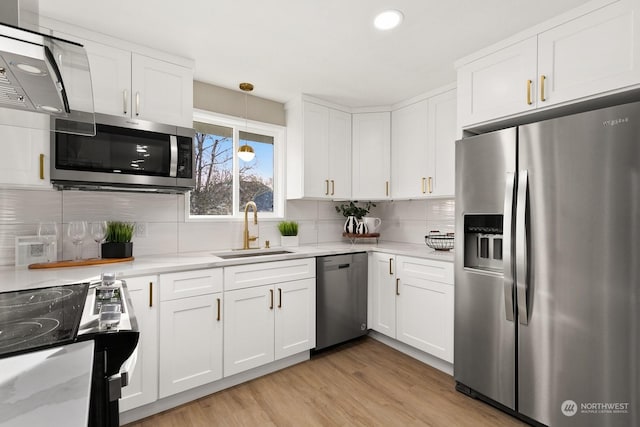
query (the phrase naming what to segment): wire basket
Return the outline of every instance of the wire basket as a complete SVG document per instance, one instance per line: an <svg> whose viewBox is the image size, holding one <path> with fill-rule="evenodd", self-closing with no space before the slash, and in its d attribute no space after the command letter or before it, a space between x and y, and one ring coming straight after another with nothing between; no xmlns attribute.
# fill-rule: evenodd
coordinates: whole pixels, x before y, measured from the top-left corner
<svg viewBox="0 0 640 427"><path fill-rule="evenodd" d="M427 235L425 237L425 242L427 246L438 251L446 251L450 250L454 248L454 233L441 233L438 231L432 231Z"/></svg>

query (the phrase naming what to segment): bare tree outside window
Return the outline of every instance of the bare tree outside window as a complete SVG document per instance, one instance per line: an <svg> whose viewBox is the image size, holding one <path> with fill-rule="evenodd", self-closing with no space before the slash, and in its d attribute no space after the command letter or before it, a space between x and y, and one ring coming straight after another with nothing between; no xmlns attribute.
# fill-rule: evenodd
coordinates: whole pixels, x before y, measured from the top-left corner
<svg viewBox="0 0 640 427"><path fill-rule="evenodd" d="M194 139L195 170L196 184L190 196L190 216L214 216L219 215L230 216L243 211L247 202L252 201L256 203L259 212L274 212L274 137L249 132L239 131L239 142L234 144L233 138L234 132L233 128L206 123L194 122L196 133ZM234 155L238 145L250 144L256 154L255 158L247 163L238 159L238 174L234 177ZM234 178L238 183L237 205L235 213L233 208L234 192Z"/></svg>

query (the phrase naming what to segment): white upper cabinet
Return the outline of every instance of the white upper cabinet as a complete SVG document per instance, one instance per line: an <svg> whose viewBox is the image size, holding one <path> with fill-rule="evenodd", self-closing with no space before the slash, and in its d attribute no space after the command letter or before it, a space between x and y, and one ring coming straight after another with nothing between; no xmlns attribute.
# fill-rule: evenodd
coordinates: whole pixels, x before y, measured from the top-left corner
<svg viewBox="0 0 640 427"><path fill-rule="evenodd" d="M429 174L427 160L429 155L428 138L429 133L428 124L428 103L426 99L414 104L395 110L391 113L392 131L391 157L392 165L391 193L395 199L422 197L426 192L426 181Z"/></svg>
<svg viewBox="0 0 640 427"><path fill-rule="evenodd" d="M189 127L193 127L193 73L191 69L150 57L133 53L132 58L132 116L152 121Z"/></svg>
<svg viewBox="0 0 640 427"><path fill-rule="evenodd" d="M520 115L533 110L574 102L640 84L640 19L632 0L603 1L590 3L591 10L580 7L562 17L562 22L553 21L528 38L459 65L458 72L458 124L463 128Z"/></svg>
<svg viewBox="0 0 640 427"><path fill-rule="evenodd" d="M458 70L458 120L462 126L488 121L492 119L535 109L535 87L537 44L536 38L532 37L477 60L463 67Z"/></svg>
<svg viewBox="0 0 640 427"><path fill-rule="evenodd" d="M632 11L626 1L619 1L538 35L538 69L539 99L538 106L556 104L640 83L640 29L637 12Z"/></svg>
<svg viewBox="0 0 640 427"><path fill-rule="evenodd" d="M391 117L390 112L376 112L372 113L357 113L352 115L353 134L352 139L352 199L377 200L389 199L391 195L390 180L391 164L390 160L391 148Z"/></svg>
<svg viewBox="0 0 640 427"><path fill-rule="evenodd" d="M391 194L394 199L413 199L431 197L449 197L454 196L456 115L456 92L454 88L391 112L392 114L392 132L391 151L392 165Z"/></svg>
<svg viewBox="0 0 640 427"><path fill-rule="evenodd" d="M50 164L50 143L51 133L47 130L0 124L0 139L3 143L3 150L0 159L0 186L4 187L31 188L50 188L49 174ZM44 127L48 126L48 117L41 114L18 112L24 114L35 115L34 120ZM11 111L4 112L11 116ZM41 123L43 118L45 122Z"/></svg>
<svg viewBox="0 0 640 427"><path fill-rule="evenodd" d="M85 46L90 64L94 97L94 107L96 112L127 117L131 117L131 52L91 41L86 41Z"/></svg>
<svg viewBox="0 0 640 427"><path fill-rule="evenodd" d="M305 100L301 100L287 105L287 198L292 199L302 198L325 199L348 199L351 194L351 115L352 114Z"/></svg>
<svg viewBox="0 0 640 427"><path fill-rule="evenodd" d="M457 118L456 113L456 107L457 103L456 90L450 90L429 99L428 112L428 147L429 151L427 164L430 170L426 182L426 192L427 196L450 197L455 194L455 149Z"/></svg>
<svg viewBox="0 0 640 427"><path fill-rule="evenodd" d="M84 45L87 52L91 74L95 112L185 127L193 127L193 68L183 64L189 64L189 60L139 46L103 35L45 18L46 24L52 27L55 36L78 42Z"/></svg>

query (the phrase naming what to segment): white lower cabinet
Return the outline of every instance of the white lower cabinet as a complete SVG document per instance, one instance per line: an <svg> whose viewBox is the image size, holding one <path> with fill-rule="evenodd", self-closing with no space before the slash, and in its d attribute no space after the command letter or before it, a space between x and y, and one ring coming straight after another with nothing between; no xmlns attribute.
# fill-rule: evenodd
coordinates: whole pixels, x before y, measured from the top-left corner
<svg viewBox="0 0 640 427"><path fill-rule="evenodd" d="M162 292L166 289L169 295L174 296L172 284L178 283L195 284L188 293L199 293L193 289L199 289L202 294L180 298L168 299L161 295L160 311L159 380L159 397L163 398L222 378L223 311L222 269L210 269L179 273L172 273L160 276L160 283L163 287Z"/></svg>
<svg viewBox="0 0 640 427"><path fill-rule="evenodd" d="M122 389L122 396L119 402L120 411L123 412L155 401L158 397L158 299L157 275L125 278L140 333L137 351L137 359L133 374L129 379L129 384Z"/></svg>
<svg viewBox="0 0 640 427"><path fill-rule="evenodd" d="M452 363L453 357L454 286L453 288L452 264L441 262L408 257L398 256L396 276L397 283L396 306L396 336L398 340Z"/></svg>
<svg viewBox="0 0 640 427"><path fill-rule="evenodd" d="M229 376L265 364L274 360L274 327L273 286L270 285L225 292L225 311L226 315L224 339L224 375Z"/></svg>
<svg viewBox="0 0 640 427"><path fill-rule="evenodd" d="M369 278L369 287L372 300L372 329L440 358L448 362L453 362L453 332L454 310L453 266L451 263L411 257L390 255L382 253L371 253L370 257Z"/></svg>
<svg viewBox="0 0 640 427"><path fill-rule="evenodd" d="M229 267L225 269L225 289L234 289L225 292L224 357L224 376L230 376L310 349L315 346L315 258Z"/></svg>

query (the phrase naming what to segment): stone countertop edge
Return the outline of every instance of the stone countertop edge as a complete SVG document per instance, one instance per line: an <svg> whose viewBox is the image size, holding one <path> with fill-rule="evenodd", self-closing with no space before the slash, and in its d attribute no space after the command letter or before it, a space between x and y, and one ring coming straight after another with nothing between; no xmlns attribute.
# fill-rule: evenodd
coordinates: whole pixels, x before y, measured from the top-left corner
<svg viewBox="0 0 640 427"><path fill-rule="evenodd" d="M216 254L230 253L227 251L207 251L172 254L141 256L130 262L83 267L72 267L52 269L30 270L24 268L4 267L0 269L0 292L53 286L94 280L104 272L115 272L118 278L123 278L193 270L277 261L360 252L379 252L447 262L454 262L454 254L450 251L436 251L423 245L415 244L393 243L364 244L360 243L352 244L336 242L294 247L272 247L271 250L285 249L293 253L231 259L218 258Z"/></svg>

